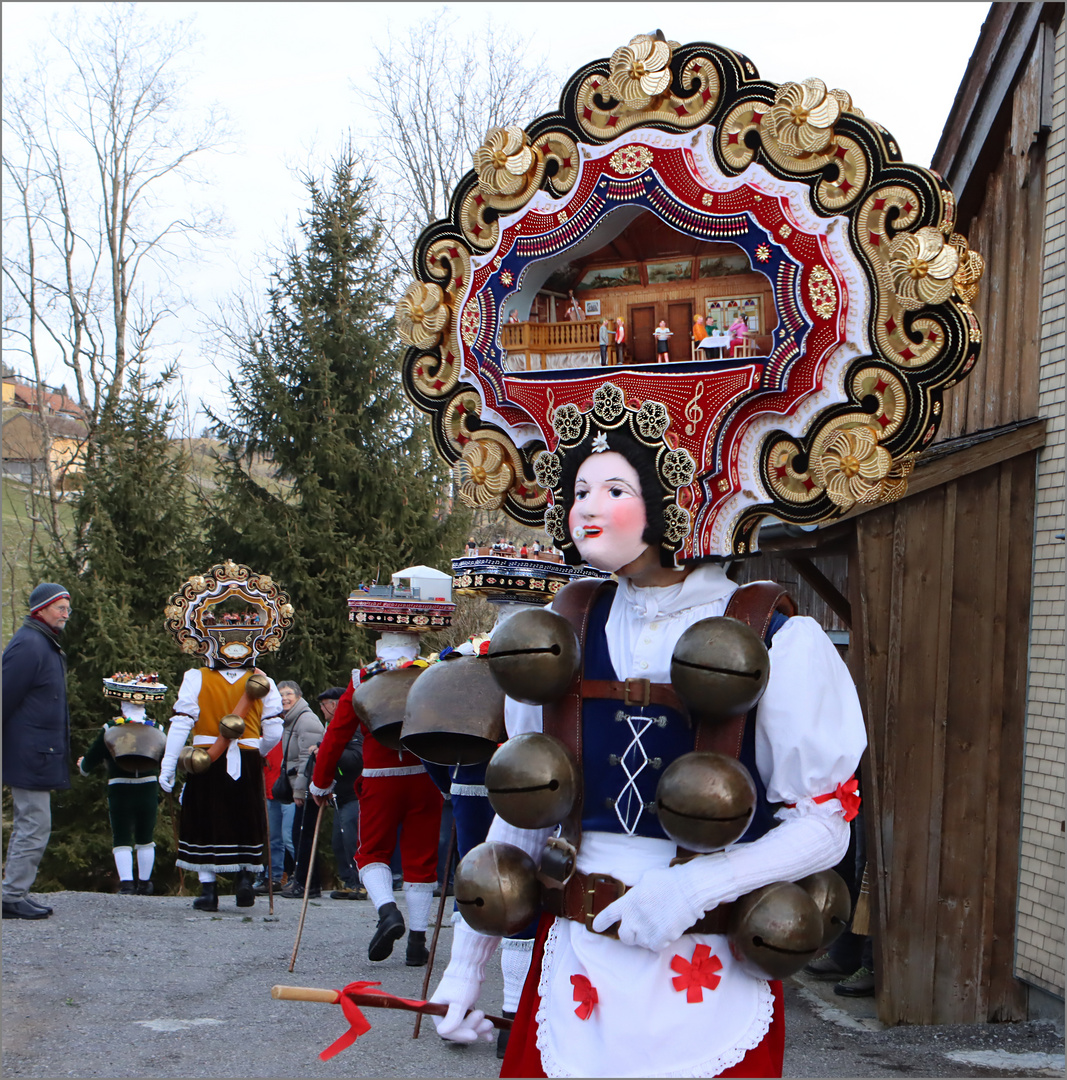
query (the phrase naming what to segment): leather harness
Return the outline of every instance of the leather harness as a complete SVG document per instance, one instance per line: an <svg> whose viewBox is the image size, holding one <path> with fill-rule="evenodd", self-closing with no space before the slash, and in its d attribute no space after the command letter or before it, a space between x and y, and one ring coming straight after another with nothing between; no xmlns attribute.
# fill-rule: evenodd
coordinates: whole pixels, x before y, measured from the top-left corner
<svg viewBox="0 0 1067 1080"><path fill-rule="evenodd" d="M585 680L584 661L563 698L543 708L544 732L562 740L582 773L582 701L586 699L607 699L634 706L661 705L672 708L688 718L689 712L670 685L637 678L622 680ZM630 888L607 874L585 874L577 869L562 888L543 887L543 907L551 913L583 923L590 931L595 917ZM787 616L796 615L796 606L782 587L772 582L756 582L738 588L732 596L724 614L749 625L763 641L776 610ZM583 581L568 583L553 600L552 609L573 625L584 653L587 629L592 610L607 590L615 591L616 581ZM717 752L737 759L741 752L747 713L741 713L715 724L698 721L694 735L694 750ZM722 903L687 929L684 933L725 933L733 905ZM583 788L581 784L570 814L561 825L561 839L579 849L582 834ZM694 855L680 848L677 861L685 861ZM603 933L616 937L617 924Z"/></svg>

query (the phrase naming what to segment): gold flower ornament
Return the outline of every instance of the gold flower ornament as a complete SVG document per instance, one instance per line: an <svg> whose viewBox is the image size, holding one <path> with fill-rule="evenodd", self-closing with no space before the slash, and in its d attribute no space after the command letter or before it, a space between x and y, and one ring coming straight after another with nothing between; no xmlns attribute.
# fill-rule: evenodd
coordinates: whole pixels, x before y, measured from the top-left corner
<svg viewBox="0 0 1067 1080"><path fill-rule="evenodd" d="M786 83L779 88L775 96L775 103L769 111L765 122L783 149L796 156L821 153L827 149L833 137L833 127L843 111L856 111L847 92L837 89L828 91L824 82L816 78L809 78L800 83Z"/></svg>
<svg viewBox="0 0 1067 1080"><path fill-rule="evenodd" d="M837 507L846 509L857 503L875 502L880 498L883 480L887 477L893 464L892 457L886 449L878 445L876 428L868 425L857 425L837 432L826 446L822 454L812 465L817 480Z"/></svg>
<svg viewBox="0 0 1067 1080"><path fill-rule="evenodd" d="M476 509L499 508L503 503L514 477L513 467L504 448L496 441L488 439L472 440L465 446L462 457L454 463L453 467L461 499L469 506Z"/></svg>
<svg viewBox="0 0 1067 1080"><path fill-rule="evenodd" d="M522 127L518 125L510 125L505 128L492 128L487 134L482 146L474 153L474 165L481 185L487 193L495 195L515 195L522 189L529 173L535 162L536 156Z"/></svg>
<svg viewBox="0 0 1067 1080"><path fill-rule="evenodd" d="M440 340L449 320L449 309L445 303L442 289L438 285L413 282L399 301L396 312L398 333L405 344L423 348L433 348Z"/></svg>
<svg viewBox="0 0 1067 1080"><path fill-rule="evenodd" d="M941 231L931 226L925 226L912 233L900 234L891 241L889 252L889 267L894 290L901 305L905 310L912 311L929 304L940 304L949 298L955 287L954 278L959 267L960 258L958 249L948 242Z"/></svg>
<svg viewBox="0 0 1067 1080"><path fill-rule="evenodd" d="M654 98L666 92L670 86L671 74L667 67L671 58L671 49L668 43L654 39L648 35L640 34L631 39L630 43L615 50L610 61L610 83L618 97L632 110L647 108Z"/></svg>

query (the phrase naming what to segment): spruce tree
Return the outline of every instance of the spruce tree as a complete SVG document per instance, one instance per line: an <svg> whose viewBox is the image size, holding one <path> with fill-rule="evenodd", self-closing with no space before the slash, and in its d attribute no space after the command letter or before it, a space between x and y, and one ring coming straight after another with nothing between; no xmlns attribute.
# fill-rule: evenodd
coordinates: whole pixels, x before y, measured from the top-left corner
<svg viewBox="0 0 1067 1080"><path fill-rule="evenodd" d="M426 421L404 397L400 377L400 344L393 327L394 279L385 253L372 182L358 171L356 158L347 151L335 161L326 180L304 178L309 204L299 227L300 242L290 244L275 271L265 323L230 337L239 347L237 373L229 380L231 406L227 417L213 416L214 432L226 446L219 488L211 496L207 519L214 558L228 557L270 574L288 593L296 611L295 624L278 655L266 660L271 675L300 680L309 696L346 679L352 666L373 653L369 639L348 627L345 598L360 582L385 581L397 570L419 562L445 568L461 544L468 519L464 510L449 514L449 475L432 450ZM275 485L255 479L250 467L257 454L266 458L274 471Z"/></svg>
<svg viewBox="0 0 1067 1080"><path fill-rule="evenodd" d="M87 446L83 486L73 505L73 530L55 540L34 564L35 580L57 580L70 591L73 613L61 640L68 657L67 685L72 727L71 788L53 798L53 829L38 879L39 887L109 888L114 876L104 770L82 778L73 764L96 737L103 722L119 714L119 704L102 696L102 679L119 670L156 671L170 688L166 703L148 708L153 719L165 722L188 661L162 628L165 602L202 558L187 455L170 436L176 405L164 397L173 372L153 381L146 377L143 360L135 360L129 369L127 383L113 413L101 421ZM165 806L157 821L157 888L173 874L173 843L170 816Z"/></svg>

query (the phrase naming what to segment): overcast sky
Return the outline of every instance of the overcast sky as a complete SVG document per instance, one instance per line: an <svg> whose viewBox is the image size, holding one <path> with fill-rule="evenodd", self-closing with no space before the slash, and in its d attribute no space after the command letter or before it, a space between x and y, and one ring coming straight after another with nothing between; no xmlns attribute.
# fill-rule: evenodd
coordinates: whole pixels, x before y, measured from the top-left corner
<svg viewBox="0 0 1067 1080"><path fill-rule="evenodd" d="M201 163L213 181L213 198L227 219L230 234L203 260L181 270L181 283L192 304L171 320L166 349L179 357L191 401L222 402L204 327L219 301L232 293L265 286L263 252L277 245L303 211L303 192L291 169L314 161L324 166L346 132L361 133L365 126L355 87L369 91L374 46L429 17L441 5L420 3L159 3L148 5L153 18L171 20L192 15L201 40L191 57L196 74L188 89L190 104L220 103L228 113L235 136L232 152ZM989 6L984 3L461 3L449 5L458 39L483 30L488 21L503 38L528 37L528 59L541 61L555 96L568 76L585 63L608 55L635 34L658 28L677 42L711 41L746 53L763 77L778 83L813 76L849 92L858 108L894 133L906 161L928 166ZM2 50L5 73L17 69L28 43L47 35L50 20L71 10L71 4L4 2ZM432 92L434 72L425 72L426 86ZM529 122L518 105L515 119ZM57 369L53 381L67 381Z"/></svg>

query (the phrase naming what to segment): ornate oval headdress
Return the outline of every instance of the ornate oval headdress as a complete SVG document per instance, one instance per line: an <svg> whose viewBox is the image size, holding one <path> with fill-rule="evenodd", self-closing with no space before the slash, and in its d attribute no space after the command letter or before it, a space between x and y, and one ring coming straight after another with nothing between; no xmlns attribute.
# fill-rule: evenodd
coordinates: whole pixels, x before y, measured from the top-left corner
<svg viewBox="0 0 1067 1080"><path fill-rule="evenodd" d="M175 636L183 652L199 656L211 667L245 667L253 665L260 653L277 651L293 621L293 609L287 596L268 575L255 573L246 566L227 560L200 574L194 574L169 600L165 612L165 629Z"/></svg>
<svg viewBox="0 0 1067 1080"><path fill-rule="evenodd" d="M901 497L917 454L930 443L941 420L943 390L966 375L978 356L981 334L972 304L983 262L954 229L956 199L937 174L903 162L894 138L854 106L849 95L813 79L779 85L761 79L750 59L707 42L682 45L655 35L638 35L607 58L584 66L565 85L559 109L527 125L493 129L452 196L449 215L423 231L415 251L416 279L398 306L406 391L432 417L435 445L454 468L461 497L474 507L500 507L525 525L541 524L560 541L553 460L582 442L583 425L626 424L665 462L691 461L693 473L670 466L665 514L675 561L746 554L754 548L760 521L769 515L798 525L827 521L857 506ZM582 253L603 248L643 213L694 241L728 242L745 251L751 270L766 277L774 309L766 356L599 368L598 360L552 370L510 370L507 354L525 346L503 330L509 312L525 312L552 273ZM596 401L606 391L618 412L610 420Z"/></svg>

